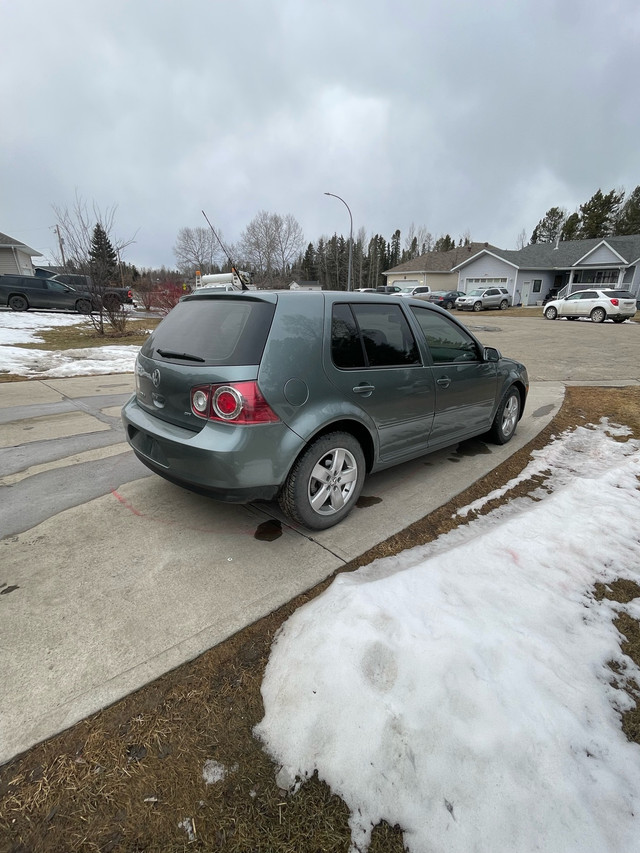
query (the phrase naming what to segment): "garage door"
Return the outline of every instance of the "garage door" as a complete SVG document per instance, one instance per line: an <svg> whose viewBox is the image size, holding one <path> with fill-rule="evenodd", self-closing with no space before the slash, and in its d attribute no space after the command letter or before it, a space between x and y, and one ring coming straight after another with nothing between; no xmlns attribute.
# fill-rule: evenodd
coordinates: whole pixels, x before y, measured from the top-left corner
<svg viewBox="0 0 640 853"><path fill-rule="evenodd" d="M484 277L482 278L469 278L465 279L466 288L465 289L467 293L471 288L472 289L480 287L507 287L507 278L490 278Z"/></svg>

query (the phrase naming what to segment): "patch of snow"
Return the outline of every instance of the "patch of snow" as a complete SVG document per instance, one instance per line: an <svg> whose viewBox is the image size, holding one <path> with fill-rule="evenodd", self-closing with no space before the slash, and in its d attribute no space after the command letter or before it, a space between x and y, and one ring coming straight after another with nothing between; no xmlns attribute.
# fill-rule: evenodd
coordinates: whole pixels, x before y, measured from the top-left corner
<svg viewBox="0 0 640 853"><path fill-rule="evenodd" d="M466 524L434 543L338 576L328 590L293 614L276 636L262 686L265 715L254 731L280 768L276 782L294 791L316 772L349 806L353 851L366 851L373 827L382 820L401 826L410 853L467 853L474 850L525 853L542 850L569 853L637 853L640 849L640 745L627 741L621 729L621 713L636 704L617 684L629 675L640 682L638 667L622 653L614 619L623 610L638 612L639 601L626 605L593 598L592 586L622 577L640 581L640 442L615 440L625 432L605 423L564 434L536 457L530 470L545 472L546 482L531 499L522 498ZM608 665L613 660L621 672L615 677Z"/></svg>

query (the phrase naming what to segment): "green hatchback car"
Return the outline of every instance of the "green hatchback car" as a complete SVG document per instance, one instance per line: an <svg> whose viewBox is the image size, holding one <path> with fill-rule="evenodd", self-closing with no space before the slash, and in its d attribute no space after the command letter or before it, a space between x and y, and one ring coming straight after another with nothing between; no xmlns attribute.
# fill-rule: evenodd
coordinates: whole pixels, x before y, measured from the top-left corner
<svg viewBox="0 0 640 853"><path fill-rule="evenodd" d="M424 301L372 293L260 291L232 293L199 292L184 297L153 332L140 351L136 364L136 391L122 411L127 439L140 460L156 473L181 486L230 503L277 499L283 511L294 521L310 529L325 529L343 520L358 500L366 475L481 434L501 444L510 440L522 415L528 391L527 368L479 342L462 324L442 309Z"/></svg>

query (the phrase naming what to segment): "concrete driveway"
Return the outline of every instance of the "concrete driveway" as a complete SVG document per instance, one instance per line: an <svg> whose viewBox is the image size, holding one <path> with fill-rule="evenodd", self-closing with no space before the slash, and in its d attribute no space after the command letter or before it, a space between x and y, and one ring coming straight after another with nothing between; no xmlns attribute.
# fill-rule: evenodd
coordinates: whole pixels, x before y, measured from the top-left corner
<svg viewBox="0 0 640 853"><path fill-rule="evenodd" d="M304 591L361 553L442 505L533 438L560 409L565 383L638 384L639 324L627 323L620 326L513 318L488 312L464 318L480 339L527 363L533 381L526 414L512 443L500 448L475 440L368 478L359 508L338 527L312 535L286 522L275 505L226 506L185 491L151 474L134 457L125 442L118 412L133 388L133 376L107 376L0 384L0 646L4 653L3 684L0 694L0 763L200 653Z"/></svg>

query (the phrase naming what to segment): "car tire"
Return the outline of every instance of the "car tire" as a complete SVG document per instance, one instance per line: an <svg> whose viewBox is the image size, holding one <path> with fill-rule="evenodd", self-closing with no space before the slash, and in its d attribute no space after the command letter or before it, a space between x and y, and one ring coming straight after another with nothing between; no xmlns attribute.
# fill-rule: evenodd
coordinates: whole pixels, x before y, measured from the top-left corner
<svg viewBox="0 0 640 853"><path fill-rule="evenodd" d="M81 314L87 315L91 313L91 303L89 299L78 299L75 306L77 312Z"/></svg>
<svg viewBox="0 0 640 853"><path fill-rule="evenodd" d="M444 306L446 310L452 310L453 306L453 302L449 301L447 302L446 302Z"/></svg>
<svg viewBox="0 0 640 853"><path fill-rule="evenodd" d="M596 307L591 311L590 318L592 322L597 323L603 323L606 319L606 312L604 308L600 307Z"/></svg>
<svg viewBox="0 0 640 853"><path fill-rule="evenodd" d="M509 307L508 304L508 300L505 299L500 302L499 309L501 310L505 310Z"/></svg>
<svg viewBox="0 0 640 853"><path fill-rule="evenodd" d="M478 312L482 310L482 303L478 301L479 302L475 302L473 306L473 311Z"/></svg>
<svg viewBox="0 0 640 853"><path fill-rule="evenodd" d="M514 434L519 420L521 405L521 400L520 393L515 386L511 386L504 395L499 405L491 428L488 435L491 441L500 445L505 444L510 441Z"/></svg>
<svg viewBox="0 0 640 853"><path fill-rule="evenodd" d="M364 454L358 441L350 434L343 432L334 432L325 435L313 442L296 461L288 475L278 498L281 510L293 520L310 529L317 530L326 529L342 521L355 505L363 486L365 475L365 463Z"/></svg>
<svg viewBox="0 0 640 853"><path fill-rule="evenodd" d="M618 317L612 317L613 322L619 324L624 322L626 318L617 316Z"/></svg>
<svg viewBox="0 0 640 853"><path fill-rule="evenodd" d="M14 295L9 298L8 304L12 311L24 311L28 310L29 306L27 299L23 296L19 295Z"/></svg>
<svg viewBox="0 0 640 853"><path fill-rule="evenodd" d="M555 320L558 315L557 309L554 307L550 307L545 310L544 315L546 319L551 320Z"/></svg>

